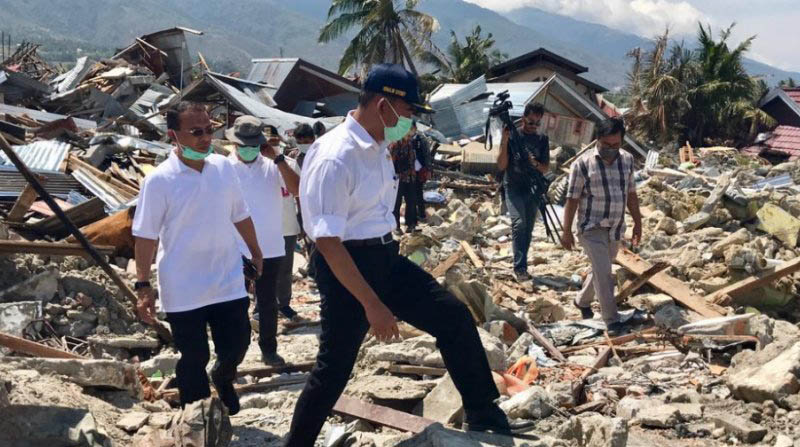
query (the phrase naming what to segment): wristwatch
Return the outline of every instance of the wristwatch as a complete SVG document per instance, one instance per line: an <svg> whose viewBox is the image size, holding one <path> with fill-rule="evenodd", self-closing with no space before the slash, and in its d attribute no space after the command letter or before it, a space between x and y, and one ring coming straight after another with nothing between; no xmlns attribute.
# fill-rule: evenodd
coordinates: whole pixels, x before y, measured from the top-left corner
<svg viewBox="0 0 800 447"><path fill-rule="evenodd" d="M148 281L138 281L134 283L134 291L137 291L146 288L151 288L151 283Z"/></svg>
<svg viewBox="0 0 800 447"><path fill-rule="evenodd" d="M280 154L275 157L274 162L276 165L281 163L285 162L285 156L284 154Z"/></svg>

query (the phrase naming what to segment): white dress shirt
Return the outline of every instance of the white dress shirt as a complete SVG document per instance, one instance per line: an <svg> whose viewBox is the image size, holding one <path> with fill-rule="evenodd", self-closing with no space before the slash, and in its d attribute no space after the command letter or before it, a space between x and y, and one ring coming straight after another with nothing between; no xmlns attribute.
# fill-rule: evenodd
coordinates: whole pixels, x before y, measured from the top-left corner
<svg viewBox="0 0 800 447"><path fill-rule="evenodd" d="M203 170L199 172L185 165L174 152L144 179L132 228L133 236L159 241L157 259L159 292L162 306L166 312L182 312L213 304L246 297L241 256L231 225L251 216L233 167L225 157L213 153L205 159Z"/></svg>
<svg viewBox="0 0 800 447"><path fill-rule="evenodd" d="M304 229L312 240L322 237L339 237L342 241L367 239L382 236L392 231L396 226L393 211L398 185L391 157L386 147L379 145L353 117L351 112L343 123L324 135L310 147L303 164L300 187L300 198Z"/></svg>
<svg viewBox="0 0 800 447"><path fill-rule="evenodd" d="M289 191L281 177L281 191L283 206L283 236L294 236L300 234L300 227L297 216L297 211L295 199L295 195L289 192ZM299 175L300 173L300 168L296 161L292 158L286 157L285 159L288 166Z"/></svg>
<svg viewBox="0 0 800 447"><path fill-rule="evenodd" d="M228 157L235 170L254 224L259 245L264 259L282 257L285 253L282 231L282 212L281 193L282 177L278 168L273 161L259 154L252 163L245 163L238 159L237 154L233 153ZM246 257L251 258L250 252L243 239L233 227L232 230L236 236L241 251Z"/></svg>

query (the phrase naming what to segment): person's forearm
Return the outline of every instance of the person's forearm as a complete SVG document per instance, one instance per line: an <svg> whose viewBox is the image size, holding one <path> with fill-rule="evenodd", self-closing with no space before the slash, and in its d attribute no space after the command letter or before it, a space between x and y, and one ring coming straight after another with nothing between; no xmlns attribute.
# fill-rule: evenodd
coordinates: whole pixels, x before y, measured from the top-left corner
<svg viewBox="0 0 800 447"><path fill-rule="evenodd" d="M235 227L247 246L251 254L252 258L262 258L263 256L260 249L252 219L249 217L239 222L233 224Z"/></svg>
<svg viewBox="0 0 800 447"><path fill-rule="evenodd" d="M158 241L139 237L135 237L135 260L137 281L149 281L151 274L151 268Z"/></svg>
<svg viewBox="0 0 800 447"><path fill-rule="evenodd" d="M497 166L499 171L505 171L508 166L508 151L507 140L503 139L505 140L501 143L500 152L497 161Z"/></svg>
<svg viewBox="0 0 800 447"><path fill-rule="evenodd" d="M564 211L564 231L572 232L573 224L575 215L577 208L578 203L578 199L568 198L566 203Z"/></svg>
<svg viewBox="0 0 800 447"><path fill-rule="evenodd" d="M288 164L289 163L284 162L277 165L280 173L283 179L288 191L294 196L298 196L299 186L300 181L299 176Z"/></svg>
<svg viewBox="0 0 800 447"><path fill-rule="evenodd" d="M641 226L642 222L642 219L639 202L636 192L631 192L633 193L629 193L627 203L629 211L630 212L634 222L634 224Z"/></svg>
<svg viewBox="0 0 800 447"><path fill-rule="evenodd" d="M339 281L361 304L365 309L377 302L379 298L372 288L366 281L361 273L358 269L349 253L339 238L326 237L317 239L316 246L330 267L335 276Z"/></svg>

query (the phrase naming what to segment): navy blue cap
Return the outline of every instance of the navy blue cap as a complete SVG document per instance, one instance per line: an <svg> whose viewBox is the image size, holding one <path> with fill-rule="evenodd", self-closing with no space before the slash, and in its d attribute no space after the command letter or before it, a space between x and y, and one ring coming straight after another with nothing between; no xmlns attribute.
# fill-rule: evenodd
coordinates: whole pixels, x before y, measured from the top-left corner
<svg viewBox="0 0 800 447"><path fill-rule="evenodd" d="M410 105L419 113L434 113L433 109L420 98L417 78L414 74L405 69L402 65L396 64L388 64L384 63L374 65L371 69L363 86L364 90L388 96L393 96L402 99Z"/></svg>

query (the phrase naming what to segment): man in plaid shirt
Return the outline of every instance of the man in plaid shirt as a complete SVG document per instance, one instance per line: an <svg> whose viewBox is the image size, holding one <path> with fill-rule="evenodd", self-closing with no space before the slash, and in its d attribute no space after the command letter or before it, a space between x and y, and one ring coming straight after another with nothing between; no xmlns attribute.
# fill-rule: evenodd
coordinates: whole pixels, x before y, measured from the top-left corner
<svg viewBox="0 0 800 447"><path fill-rule="evenodd" d="M592 269L574 303L580 310L585 319L592 318L591 301L597 295L603 318L610 334L618 335L626 330L620 321L614 294L614 282L611 271L611 266L615 258L622 238L625 233L625 207L629 210L634 222L632 241L633 246L640 244L642 230L641 215L633 177L634 169L633 156L620 148L625 135L625 128L622 119L612 118L600 123L597 129L597 145L574 162L571 168L564 218L564 231L561 242L566 249L574 247L573 224L577 212L578 219L577 226L579 241L590 260Z"/></svg>

